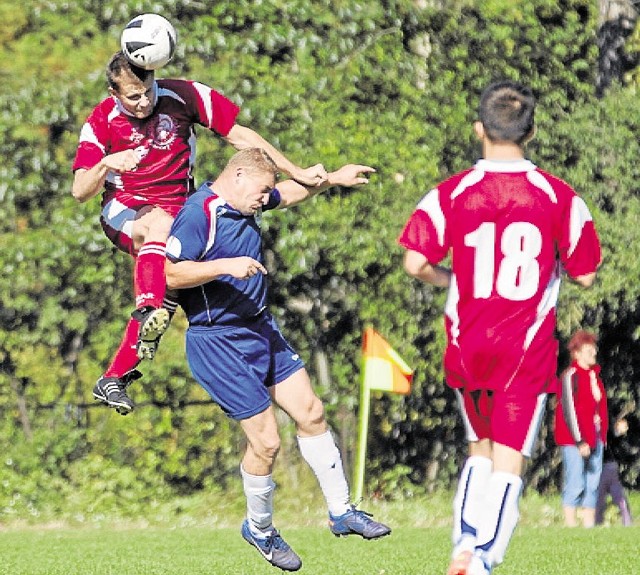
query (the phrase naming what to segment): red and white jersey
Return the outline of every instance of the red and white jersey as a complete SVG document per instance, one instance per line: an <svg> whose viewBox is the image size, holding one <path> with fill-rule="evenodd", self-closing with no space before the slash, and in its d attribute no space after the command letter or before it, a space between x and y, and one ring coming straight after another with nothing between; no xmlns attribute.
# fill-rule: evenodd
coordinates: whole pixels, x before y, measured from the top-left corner
<svg viewBox="0 0 640 575"><path fill-rule="evenodd" d="M425 195L408 221L399 239L403 247L423 254L431 265L437 264L450 254L452 275L445 311L448 344L444 362L447 381L452 387L507 389L516 380L533 394L544 390L556 379L557 343L554 336L556 307L562 267L572 277L595 272L601 260L601 249L591 215L585 203L569 185L525 160L510 162L480 160L475 166L448 179Z"/></svg>
<svg viewBox="0 0 640 575"><path fill-rule="evenodd" d="M156 104L150 118L138 119L127 113L116 98L109 97L96 106L82 128L73 169L92 169L104 156L129 149L135 150L141 160L135 171L119 174L110 171L105 182L105 201L115 195L123 199L141 200L160 207L182 205L193 188L192 172L195 159L195 125L200 125L225 137L234 125L239 109L235 104L208 86L193 81L160 79L156 83Z"/></svg>

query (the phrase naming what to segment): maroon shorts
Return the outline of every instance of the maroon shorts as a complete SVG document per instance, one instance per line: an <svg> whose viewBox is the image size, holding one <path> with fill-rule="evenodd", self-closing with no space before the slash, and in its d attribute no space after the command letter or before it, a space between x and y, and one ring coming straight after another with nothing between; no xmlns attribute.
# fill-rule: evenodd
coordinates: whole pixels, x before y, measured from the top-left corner
<svg viewBox="0 0 640 575"><path fill-rule="evenodd" d="M455 390L466 431L468 441L472 442L485 439L504 445L522 453L526 457L530 458L544 414L547 394L522 393L522 390L488 390L484 389L468 390L463 388Z"/></svg>
<svg viewBox="0 0 640 575"><path fill-rule="evenodd" d="M152 207L159 207L173 217L175 217L185 201L177 203L158 204L144 197L121 193L117 194L105 194L103 201L100 222L105 234L118 249L128 254L136 256L133 240L133 226L138 214L142 209Z"/></svg>

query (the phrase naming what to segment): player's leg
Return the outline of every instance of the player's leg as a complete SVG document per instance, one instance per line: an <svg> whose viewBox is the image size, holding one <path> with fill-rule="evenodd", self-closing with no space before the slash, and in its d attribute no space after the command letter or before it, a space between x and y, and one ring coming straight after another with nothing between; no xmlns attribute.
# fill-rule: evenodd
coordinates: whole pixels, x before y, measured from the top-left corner
<svg viewBox="0 0 640 575"><path fill-rule="evenodd" d="M136 346L139 328L139 322L132 317L127 324L121 341L106 371L97 381L93 390L94 397L125 415L134 409L134 403L126 393L126 389L131 382L137 379L142 375L136 368L140 361L137 355ZM128 206L126 200L120 201L113 198L103 206L101 217L101 224L106 235L116 248L130 255L135 253L133 234L133 224L141 207L135 201Z"/></svg>
<svg viewBox="0 0 640 575"><path fill-rule="evenodd" d="M477 530L484 507L485 492L493 468L490 435L490 419L487 412L489 397L485 397L480 401L481 391L470 393L456 389L455 392L466 433L469 449L469 455L461 472L453 502L453 521L452 540L453 548L450 565L447 571L448 575L466 575L476 543Z"/></svg>
<svg viewBox="0 0 640 575"><path fill-rule="evenodd" d="M146 206L139 210L133 223L133 234L134 248L137 254L134 271L134 285L136 309L132 315L140 324L136 347L137 354L140 359L153 359L160 339L169 325L170 313L163 305L166 292L165 262L166 242L173 220L172 216L159 207Z"/></svg>
<svg viewBox="0 0 640 575"><path fill-rule="evenodd" d="M269 406L266 410L240 422L247 439L247 447L241 465L241 471L247 506L247 517L242 525L241 532L244 539L258 550L269 563L286 571L295 571L301 568L302 563L299 557L284 540L273 524L273 500L275 484L272 478L272 471L280 444L276 421L272 406Z"/></svg>
<svg viewBox="0 0 640 575"><path fill-rule="evenodd" d="M241 527L242 537L259 551L268 562L284 570L294 571L300 568L301 561L273 526L273 500L275 485L271 474L280 444L276 421L269 393L264 383L270 370L269 343L258 333L249 327L230 326L215 328L192 328L187 331L186 340L187 359L194 378L229 417L239 422L247 438L247 447L241 463L241 473L247 504L247 516Z"/></svg>
<svg viewBox="0 0 640 575"><path fill-rule="evenodd" d="M315 474L328 507L330 529L335 536L357 534L366 539L374 539L387 535L392 531L389 527L372 519L370 515L351 504L348 484L344 471L341 455L325 419L324 407L312 388L308 373L299 359L293 360L298 357L279 331L274 321L268 326L274 361L274 384L270 389L271 397L295 422L299 447L302 456Z"/></svg>
<svg viewBox="0 0 640 575"><path fill-rule="evenodd" d="M272 470L280 446L280 442L273 407L271 405L261 413L239 421L247 440L247 447L241 463L241 470L245 492L247 498L248 518L252 527L263 532L272 529L273 501L273 492L276 484L272 481Z"/></svg>
<svg viewBox="0 0 640 575"><path fill-rule="evenodd" d="M296 426L297 439L301 455L314 472L324 496L330 513L340 515L350 510L349 488L345 477L341 455L325 419L323 405L312 389L306 368L302 368L270 388L272 400L292 418Z"/></svg>
<svg viewBox="0 0 640 575"><path fill-rule="evenodd" d="M492 454L493 470L486 487L484 507L477 530L476 546L468 575L486 575L492 572L493 568L502 562L519 518L519 502L523 486L522 477L525 457L529 458L544 414L546 395L531 396L496 392L491 415L493 446Z"/></svg>

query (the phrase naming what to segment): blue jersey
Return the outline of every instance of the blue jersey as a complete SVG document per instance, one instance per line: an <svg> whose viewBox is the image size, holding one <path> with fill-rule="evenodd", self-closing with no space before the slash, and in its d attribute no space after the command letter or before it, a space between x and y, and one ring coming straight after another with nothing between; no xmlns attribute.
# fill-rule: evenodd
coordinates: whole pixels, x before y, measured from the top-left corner
<svg viewBox="0 0 640 575"><path fill-rule="evenodd" d="M249 256L263 263L262 243L260 225L262 212L249 216L244 215L229 205L209 187L211 183L207 181L187 201L174 220L167 244L167 256L172 262L189 261L210 261L222 258ZM266 308L267 284L264 274L259 273L247 280L242 280L226 275L200 286L180 290L180 304L184 310L191 326L230 325L256 317ZM280 193L274 189L262 211L276 208L280 202Z"/></svg>

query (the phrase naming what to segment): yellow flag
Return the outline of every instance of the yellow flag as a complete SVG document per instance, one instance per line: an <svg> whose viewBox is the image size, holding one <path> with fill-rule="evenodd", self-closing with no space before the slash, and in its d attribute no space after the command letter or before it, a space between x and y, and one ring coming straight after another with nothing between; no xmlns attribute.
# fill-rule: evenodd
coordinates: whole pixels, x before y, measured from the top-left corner
<svg viewBox="0 0 640 575"><path fill-rule="evenodd" d="M384 338L371 327L366 327L363 336L363 352L364 386L370 390L377 390L403 394L410 394L413 375L413 371Z"/></svg>

